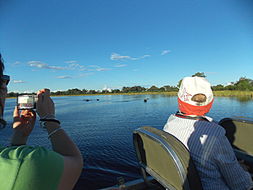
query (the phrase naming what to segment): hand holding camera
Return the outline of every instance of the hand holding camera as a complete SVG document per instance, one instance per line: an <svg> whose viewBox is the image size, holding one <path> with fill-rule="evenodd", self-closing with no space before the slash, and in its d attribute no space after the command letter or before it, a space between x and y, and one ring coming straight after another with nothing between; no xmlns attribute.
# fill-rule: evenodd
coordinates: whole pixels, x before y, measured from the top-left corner
<svg viewBox="0 0 253 190"><path fill-rule="evenodd" d="M32 131L34 127L36 118L36 113L32 110L22 110L20 114L20 112L16 106L13 113L13 127L14 131L11 142L12 145L25 145L28 137Z"/></svg>
<svg viewBox="0 0 253 190"><path fill-rule="evenodd" d="M51 118L51 119L55 117L55 111L54 104L51 98L50 97L50 90L48 89L42 89L37 92L37 95L25 94L27 95L21 95L17 97L17 106L19 110L32 110L36 109L37 112L41 119L47 118Z"/></svg>
<svg viewBox="0 0 253 190"><path fill-rule="evenodd" d="M29 136L34 127L35 122L36 118L36 113L32 110L22 110L21 113L19 111L17 107L15 107L13 114L13 128L15 131L16 132L22 133L23 136Z"/></svg>
<svg viewBox="0 0 253 190"><path fill-rule="evenodd" d="M40 118L40 121L52 121L57 122L59 125L60 123L59 121L55 119L55 109L54 104L51 98L50 97L50 90L48 89L43 89L39 91L38 91L37 95L31 95L25 94L27 95L21 95L17 97L17 105L15 108L13 115L13 125L14 133L12 139L12 145L17 145L26 144L27 139L34 127L36 118L36 114L34 110L36 107L36 111Z"/></svg>
<svg viewBox="0 0 253 190"><path fill-rule="evenodd" d="M37 104L37 112L40 118L43 119L55 119L55 108L54 103L50 97L50 90L48 89L43 89L39 91L38 90L37 96L38 94L38 100L36 106Z"/></svg>

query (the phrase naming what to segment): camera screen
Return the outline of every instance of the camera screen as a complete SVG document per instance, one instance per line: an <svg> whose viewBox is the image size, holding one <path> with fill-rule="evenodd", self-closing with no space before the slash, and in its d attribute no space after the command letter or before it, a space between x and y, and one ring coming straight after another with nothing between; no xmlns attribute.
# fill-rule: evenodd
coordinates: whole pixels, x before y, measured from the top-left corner
<svg viewBox="0 0 253 190"><path fill-rule="evenodd" d="M18 96L17 102L18 106L18 109L34 109L35 107L35 103L34 96L32 95L21 95L23 96Z"/></svg>

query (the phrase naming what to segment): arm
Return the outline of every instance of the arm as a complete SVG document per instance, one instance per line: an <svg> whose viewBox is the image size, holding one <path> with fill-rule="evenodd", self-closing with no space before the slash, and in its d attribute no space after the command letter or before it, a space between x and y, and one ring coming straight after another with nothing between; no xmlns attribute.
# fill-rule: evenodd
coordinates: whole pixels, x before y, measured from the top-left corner
<svg viewBox="0 0 253 190"><path fill-rule="evenodd" d="M235 155L233 150L229 142L225 136L223 136L216 142L217 144L215 145L216 149L214 153L215 155L215 159L221 173L225 180L227 185L232 189L241 190L245 190L249 189L253 187L253 183L250 174L243 169L238 162Z"/></svg>
<svg viewBox="0 0 253 190"><path fill-rule="evenodd" d="M35 124L36 116L35 112L31 110L23 110L20 115L18 108L16 106L13 113L13 135L11 141L11 145L16 146L21 145L25 145L29 136L33 129Z"/></svg>
<svg viewBox="0 0 253 190"><path fill-rule="evenodd" d="M66 133L64 130L58 130L49 137L51 141L53 150L58 153L62 155L64 159L64 170L60 182L58 189L65 190L72 189L79 177L81 173L83 165L83 161L82 156L78 148L72 140ZM54 104L50 96L50 92L47 88L38 92L37 112L41 119L47 117L54 118L55 112ZM60 124L56 122L50 121L45 122L45 127L50 135L55 130L60 128Z"/></svg>

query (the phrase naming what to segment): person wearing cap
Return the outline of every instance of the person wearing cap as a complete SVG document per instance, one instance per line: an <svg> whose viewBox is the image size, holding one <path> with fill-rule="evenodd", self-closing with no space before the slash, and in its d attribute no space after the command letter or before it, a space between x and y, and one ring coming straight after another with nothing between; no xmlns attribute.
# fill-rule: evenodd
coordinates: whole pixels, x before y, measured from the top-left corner
<svg viewBox="0 0 253 190"><path fill-rule="evenodd" d="M243 169L238 162L234 153L233 149L225 135L225 130L210 118L206 116L212 106L214 99L210 83L204 77L184 77L180 86L178 94L178 106L179 110L176 114L172 114L169 118L163 129L165 131L171 134L181 141L188 149L198 171L201 181L204 190L248 190L253 187L253 183L250 174Z"/></svg>

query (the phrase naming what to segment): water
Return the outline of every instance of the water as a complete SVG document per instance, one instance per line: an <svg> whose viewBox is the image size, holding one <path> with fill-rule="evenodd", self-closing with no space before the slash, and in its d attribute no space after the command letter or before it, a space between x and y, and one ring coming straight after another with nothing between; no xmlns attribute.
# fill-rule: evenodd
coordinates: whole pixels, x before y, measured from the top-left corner
<svg viewBox="0 0 253 190"><path fill-rule="evenodd" d="M117 184L117 177L123 177L126 181L142 177L140 176L132 141L132 131L141 126L151 126L162 129L167 120L168 116L177 110L177 101L176 97L172 97L161 95L121 95L111 96L82 96L60 97L53 97L56 107L56 116L62 122L62 126L75 142L80 149L84 158L84 166L81 178L78 183L83 187L75 190L82 189L92 190ZM236 116L253 117L253 100L239 100L235 98L216 98L212 109L208 115L218 121L222 118ZM6 100L5 118L9 126L1 131L2 135L0 141L1 145L8 145L10 141L10 137L12 132L11 127L13 109L16 102L15 98ZM39 145L51 148L46 132L42 130L37 122L34 130L28 142L29 145ZM146 103L142 100L149 98ZM87 99L92 101L83 101Z"/></svg>

